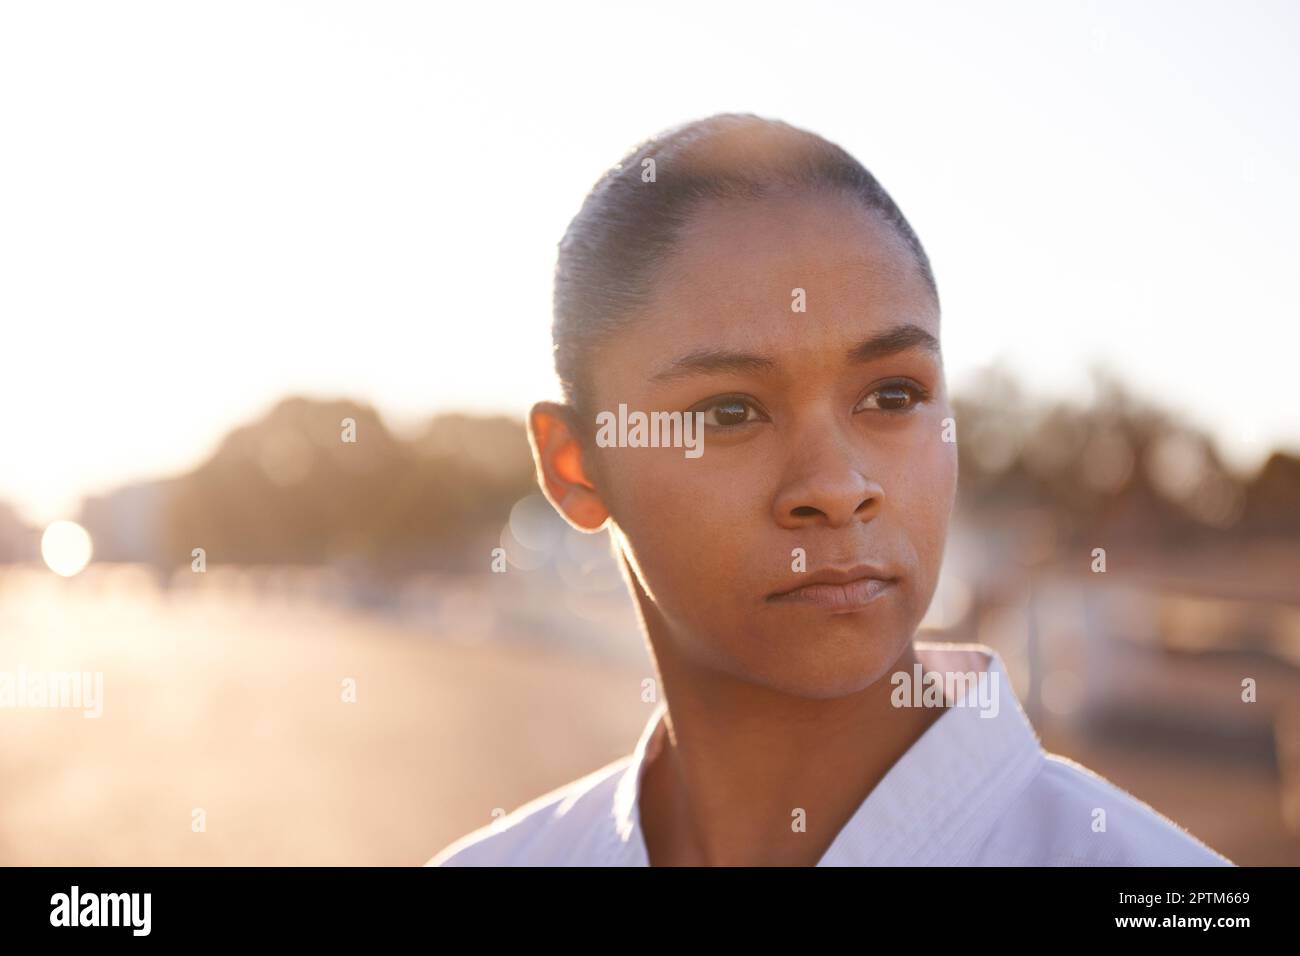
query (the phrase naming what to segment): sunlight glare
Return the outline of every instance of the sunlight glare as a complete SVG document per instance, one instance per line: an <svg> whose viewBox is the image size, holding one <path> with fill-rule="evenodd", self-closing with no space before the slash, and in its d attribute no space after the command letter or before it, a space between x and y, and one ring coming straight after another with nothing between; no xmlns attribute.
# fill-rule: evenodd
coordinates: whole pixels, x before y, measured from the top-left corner
<svg viewBox="0 0 1300 956"><path fill-rule="evenodd" d="M41 544L42 557L49 568L57 574L66 577L72 577L84 569L90 560L93 550L91 537L83 527L73 521L59 520L50 524L43 533Z"/></svg>

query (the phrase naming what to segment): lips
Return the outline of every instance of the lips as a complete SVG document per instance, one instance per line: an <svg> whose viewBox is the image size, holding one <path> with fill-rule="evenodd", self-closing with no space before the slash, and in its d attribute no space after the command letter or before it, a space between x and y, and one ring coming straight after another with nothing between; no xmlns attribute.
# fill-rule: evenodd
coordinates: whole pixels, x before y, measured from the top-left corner
<svg viewBox="0 0 1300 956"><path fill-rule="evenodd" d="M801 576L804 582L790 589L776 592L768 596L767 601L772 604L806 606L837 612L855 611L866 607L896 586L898 578L877 567L869 566L856 566L848 569L824 569Z"/></svg>

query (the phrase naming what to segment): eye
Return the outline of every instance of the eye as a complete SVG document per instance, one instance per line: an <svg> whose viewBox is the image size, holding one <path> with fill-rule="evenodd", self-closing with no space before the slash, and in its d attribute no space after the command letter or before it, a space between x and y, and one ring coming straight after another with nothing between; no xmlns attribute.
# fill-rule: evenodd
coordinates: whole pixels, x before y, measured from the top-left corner
<svg viewBox="0 0 1300 956"><path fill-rule="evenodd" d="M855 412L865 410L875 410L895 413L908 411L921 402L925 401L929 396L925 389L915 383L899 381L887 383L877 386L865 395L855 408Z"/></svg>
<svg viewBox="0 0 1300 956"><path fill-rule="evenodd" d="M748 423L762 420L762 415L750 400L739 397L732 396L712 400L694 407L690 412L701 412L705 414L704 422L706 426L718 428L734 428Z"/></svg>

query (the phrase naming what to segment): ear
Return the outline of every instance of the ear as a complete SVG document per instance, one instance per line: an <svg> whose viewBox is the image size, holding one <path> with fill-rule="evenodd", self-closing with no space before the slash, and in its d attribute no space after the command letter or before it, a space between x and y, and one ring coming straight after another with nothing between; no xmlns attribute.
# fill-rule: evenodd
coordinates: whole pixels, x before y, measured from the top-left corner
<svg viewBox="0 0 1300 956"><path fill-rule="evenodd" d="M529 438L536 466L538 482L548 499L573 527L583 532L595 532L602 529L610 516L583 463L583 448L575 428L571 407L551 402L539 402L531 409L528 426Z"/></svg>

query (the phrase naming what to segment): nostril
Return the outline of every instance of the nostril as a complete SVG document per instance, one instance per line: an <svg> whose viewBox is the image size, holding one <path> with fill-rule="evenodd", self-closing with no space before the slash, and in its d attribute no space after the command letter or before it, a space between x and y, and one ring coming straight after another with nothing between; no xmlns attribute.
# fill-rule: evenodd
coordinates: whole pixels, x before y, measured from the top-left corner
<svg viewBox="0 0 1300 956"><path fill-rule="evenodd" d="M799 506L791 510L791 514L798 517L813 517L822 513L817 508L810 506Z"/></svg>
<svg viewBox="0 0 1300 956"><path fill-rule="evenodd" d="M860 514L871 507L874 501L874 498L868 498L863 500L855 510L854 514Z"/></svg>

